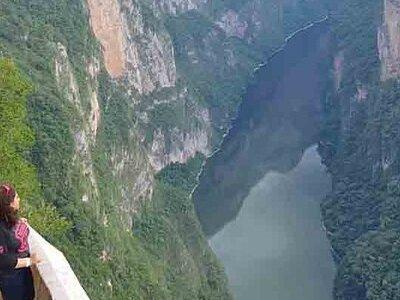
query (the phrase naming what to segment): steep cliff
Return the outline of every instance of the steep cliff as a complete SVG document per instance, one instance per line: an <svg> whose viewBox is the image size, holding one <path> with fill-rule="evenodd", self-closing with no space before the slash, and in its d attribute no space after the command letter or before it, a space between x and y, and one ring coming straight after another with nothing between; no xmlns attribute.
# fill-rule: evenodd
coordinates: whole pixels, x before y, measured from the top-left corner
<svg viewBox="0 0 400 300"><path fill-rule="evenodd" d="M399 129L399 101L400 97L399 74L400 64L398 57L400 27L399 26L399 1L367 1L354 0L350 1L339 1L333 5L332 16L332 24L337 40L332 59L332 86L324 99L325 109L325 122L319 149L332 176L333 190L322 205L322 213L328 236L331 241L334 256L338 266L334 294L335 299L396 299L400 293L399 285L400 275L398 251L400 231L399 222L399 154L400 144L398 135Z"/></svg>
<svg viewBox="0 0 400 300"><path fill-rule="evenodd" d="M151 3L152 8L156 9L162 12L175 15L180 13L187 12L187 11L200 9L203 5L207 3L207 0L152 0L148 0L149 3Z"/></svg>
<svg viewBox="0 0 400 300"><path fill-rule="evenodd" d="M395 78L400 76L400 6L400 1L396 0L384 0L384 22L379 31L378 45L380 57L382 64L381 74L382 80L387 80L391 78Z"/></svg>
<svg viewBox="0 0 400 300"><path fill-rule="evenodd" d="M274 0L215 1L189 0L47 0L19 1L5 0L0 3L0 56L12 58L34 87L27 101L27 121L35 136L35 143L22 149L21 155L37 169L39 182L32 181L36 193L27 194L28 214L33 217L32 225L43 230L47 238L65 253L90 297L94 299L225 299L230 298L222 268L210 250L197 221L190 196L204 157L217 147L240 103L242 91L254 69L283 39L289 28L296 28L319 15L321 11L306 8L315 1L307 1L298 6L295 1L282 2ZM27 189L26 182L22 183L9 171L2 173L0 180L15 180L18 189ZM286 21L284 16L303 16Z"/></svg>

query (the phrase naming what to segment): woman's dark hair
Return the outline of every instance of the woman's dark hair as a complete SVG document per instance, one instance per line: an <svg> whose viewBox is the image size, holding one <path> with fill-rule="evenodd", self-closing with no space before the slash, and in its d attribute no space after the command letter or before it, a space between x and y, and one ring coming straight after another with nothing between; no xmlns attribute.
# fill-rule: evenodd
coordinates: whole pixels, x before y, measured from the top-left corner
<svg viewBox="0 0 400 300"><path fill-rule="evenodd" d="M0 185L0 221L3 221L8 228L11 228L17 223L18 219L18 212L12 207L9 205L14 201L16 194L17 194L15 189L11 184L5 183Z"/></svg>

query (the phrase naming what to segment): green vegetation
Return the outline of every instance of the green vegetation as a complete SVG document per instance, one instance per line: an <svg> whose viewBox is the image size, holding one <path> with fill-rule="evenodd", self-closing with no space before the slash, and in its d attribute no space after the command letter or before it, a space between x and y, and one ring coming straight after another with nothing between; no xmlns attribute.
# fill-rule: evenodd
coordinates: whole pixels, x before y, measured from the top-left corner
<svg viewBox="0 0 400 300"><path fill-rule="evenodd" d="M132 100L125 90L110 80L103 70L99 76L99 98L102 119L97 138L96 146L91 149L93 167L98 187L98 196L91 196L89 202L82 201L82 193L93 192L88 179L82 175L81 165L76 157L74 135L81 121L77 110L57 85L54 67L54 60L57 53L57 43L61 42L67 49L72 71L76 79L83 109L87 109L89 101L87 71L85 67L90 59L99 56L97 44L90 33L86 12L81 1L6 1L0 2L0 57L9 57L0 61L0 139L1 161L0 179L14 183L24 200L24 216L28 217L31 224L53 244L64 252L91 299L229 299L224 275L200 231L187 190L182 191L179 186L173 187L160 179L156 182L154 201L135 218L132 229L126 217L121 216L120 208L122 204L121 186L130 183L136 174L125 174L126 178L115 177L110 171L110 159L117 145L123 149L138 156L137 161L144 160L137 136L132 138L132 131L136 130L137 121L133 108ZM155 111L154 118L162 125L169 126L170 118L159 118L166 114L162 111ZM199 171L199 159L193 168L193 174ZM162 240L168 243L168 247L158 249ZM15 64L28 79L31 84L16 70ZM178 203L186 208L181 214L177 207Z"/></svg>
<svg viewBox="0 0 400 300"><path fill-rule="evenodd" d="M88 209L76 207L73 212L71 204L67 204L65 209L59 208L62 213L72 217L73 226L59 215L56 209L44 203L35 169L25 158L34 142L34 136L26 121L26 98L31 88L10 60L2 59L0 63L0 133L1 165L0 180L13 182L24 200L24 213L29 216L31 224L60 247L69 257L82 282L93 299L229 299L223 271L209 249L196 218L190 196L190 192L196 183L198 173L204 158L199 156L185 165L174 165L164 170L158 175L154 199L135 220L134 229L135 235L130 231L123 231L115 210L116 203L110 203L103 208L108 210L108 225L100 227L92 211ZM112 200L113 184L109 184L103 192ZM103 261L97 257L105 251Z"/></svg>
<svg viewBox="0 0 400 300"><path fill-rule="evenodd" d="M31 88L26 79L22 77L14 65L10 60L0 59L0 166L0 182L10 182L14 184L24 202L22 204L23 210L23 214L29 216L30 223L45 235L52 235L59 238L69 230L69 223L59 215L55 208L42 201L40 186L34 166L28 162L26 158L34 141L34 135L26 120L26 102L27 96Z"/></svg>
<svg viewBox="0 0 400 300"><path fill-rule="evenodd" d="M214 144L218 144L234 116L241 101L245 89L252 78L255 68L283 44L285 36L326 14L326 7L322 4L315 5L315 1L303 0L289 4L274 0L262 1L258 3L249 0L233 1L216 0L208 2L202 11L191 11L174 16L165 16L165 25L171 35L173 42L177 67L180 78L193 92L193 97L207 106L211 111L214 129ZM239 21L247 24L243 39L236 36L228 36L215 24L229 8L240 15ZM256 27L253 18L258 18ZM240 28L236 29L240 36Z"/></svg>
<svg viewBox="0 0 400 300"><path fill-rule="evenodd" d="M283 24L284 30L286 34L291 33L299 29L299 24L303 24L303 26L311 21L316 21L327 15L327 12L330 6L334 5L334 3L330 3L333 1L323 1L303 0L299 0L287 5L283 7Z"/></svg>
<svg viewBox="0 0 400 300"><path fill-rule="evenodd" d="M264 53L280 44L282 40L282 35L271 34L266 31L264 35L268 40L268 47L260 48L250 45L246 41L233 37L227 37L221 30L216 28L214 21L210 17L199 12L190 12L177 16L169 16L166 21L166 27L172 36L178 73L183 75L181 80L195 92L192 93L210 108L214 122L215 137L214 141L217 145L226 129L230 124L231 119L235 114L242 97L244 89L256 66L265 58ZM277 23L273 23L274 28L278 27Z"/></svg>
<svg viewBox="0 0 400 300"><path fill-rule="evenodd" d="M399 245L400 241L399 206L400 197L399 190L400 158L399 154L400 84L395 81L381 83L379 77L380 65L377 48L377 31L381 21L382 2L373 0L365 1L353 0L336 2L333 6L333 28L338 43L334 53L343 53L344 59L342 80L338 92L332 87L325 100L325 121L320 148L324 161L333 177L333 191L322 205L323 217L338 265L334 294L335 299L396 299L400 291ZM360 89L367 92L367 98L356 97Z"/></svg>
<svg viewBox="0 0 400 300"><path fill-rule="evenodd" d="M162 171L156 177L157 182L153 202L144 207L139 217L135 219L134 232L145 241L149 248L151 253L157 257L163 265L163 272L165 272L167 290L173 299L230 299L226 286L226 280L223 269L218 263L216 258L209 249L196 217L190 194L197 183L197 176L204 158L199 155L185 165L179 164L173 164Z"/></svg>
<svg viewBox="0 0 400 300"><path fill-rule="evenodd" d="M102 67L98 76L98 98L101 111L101 121L95 143L88 143L89 158L82 158L77 151L77 134L85 126L82 116L89 116L90 93L87 66L89 62L101 58L100 47L92 35L84 2L77 0L5 0L0 2L0 118L0 180L14 182L24 201L24 215L28 216L30 223L66 255L91 299L229 299L225 276L221 267L209 248L199 226L190 197L203 158L198 156L186 165L172 165L155 177L153 202L147 202L133 218L122 211L133 210L130 195L123 195L146 167L146 154L137 133L143 124L139 121L141 105L156 99L162 104L146 111L151 122L149 132L159 127L167 132L174 127L198 126L190 113L201 105L210 108L216 133L214 143L218 143L241 99L241 93L256 65L265 57L264 53L280 44L283 35L274 17L276 8L269 10L270 2L265 2L262 12L272 17L262 17L269 22L253 45L234 37L227 37L215 27L214 20L202 14L192 12L174 17L159 18L140 0L138 4L144 15L146 27L156 31L165 25L173 38L179 77L176 91L161 89L146 97L128 93L121 85L110 79ZM60 54L58 48L60 42L67 50L69 66L77 84L82 112L67 98L68 87L58 86L55 69L55 57ZM131 155L130 173L113 174L114 160L122 160L121 153ZM242 8L247 1L219 1L218 14L224 5L236 9ZM163 102L186 88L188 96L169 105ZM83 170L85 162L93 166L93 174ZM95 177L97 188L91 184L90 175ZM193 50L194 56L190 56L188 50ZM140 103L134 107L133 99Z"/></svg>

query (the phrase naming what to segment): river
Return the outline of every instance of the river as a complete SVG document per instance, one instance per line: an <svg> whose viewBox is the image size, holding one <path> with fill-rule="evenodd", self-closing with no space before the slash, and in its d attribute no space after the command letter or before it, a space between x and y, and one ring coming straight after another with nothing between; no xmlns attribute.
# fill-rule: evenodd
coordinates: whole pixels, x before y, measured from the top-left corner
<svg viewBox="0 0 400 300"><path fill-rule="evenodd" d="M248 88L237 118L222 144L221 149L208 159L200 178L200 183L193 195L197 212L204 231L209 238L211 247L224 265L235 299L270 300L319 300L332 299L333 280L335 271L328 241L321 225L319 203L330 190L330 179L320 161L317 148L321 118L321 105L327 81L329 66L330 35L328 22L323 22L298 33L262 67L257 71L251 84Z"/></svg>

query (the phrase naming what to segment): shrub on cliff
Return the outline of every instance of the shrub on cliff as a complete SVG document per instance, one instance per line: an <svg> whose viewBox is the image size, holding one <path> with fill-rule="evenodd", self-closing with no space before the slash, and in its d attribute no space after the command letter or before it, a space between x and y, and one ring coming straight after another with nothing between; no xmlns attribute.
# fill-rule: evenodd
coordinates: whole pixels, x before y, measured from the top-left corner
<svg viewBox="0 0 400 300"><path fill-rule="evenodd" d="M27 113L26 108L26 100L31 88L29 82L20 74L12 61L8 59L0 59L0 181L5 181L13 183L16 187L22 199L25 200L22 206L23 211L23 215L28 216L30 223L44 235L55 237L60 236L68 230L69 226L68 222L61 218L55 208L47 204L42 200L40 186L38 181L35 167L26 160L28 153L34 142L34 135L26 120Z"/></svg>

